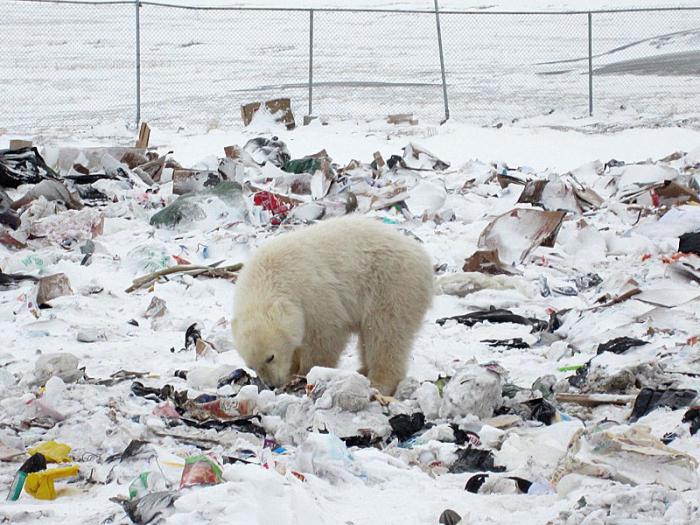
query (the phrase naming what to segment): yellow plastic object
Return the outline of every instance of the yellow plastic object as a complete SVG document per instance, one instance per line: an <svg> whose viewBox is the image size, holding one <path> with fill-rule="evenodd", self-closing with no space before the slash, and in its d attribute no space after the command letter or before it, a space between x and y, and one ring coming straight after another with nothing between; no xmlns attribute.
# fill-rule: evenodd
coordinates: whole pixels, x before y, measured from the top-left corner
<svg viewBox="0 0 700 525"><path fill-rule="evenodd" d="M28 474L24 485L25 491L37 499L46 500L52 500L56 498L56 493L53 480L70 477L77 475L79 469L79 465L71 465L71 466L56 468Z"/></svg>
<svg viewBox="0 0 700 525"><path fill-rule="evenodd" d="M70 446L56 441L47 441L29 449L28 450L29 454L33 455L37 453L41 453L46 458L47 462L60 463L69 462L70 460L68 455L72 450Z"/></svg>

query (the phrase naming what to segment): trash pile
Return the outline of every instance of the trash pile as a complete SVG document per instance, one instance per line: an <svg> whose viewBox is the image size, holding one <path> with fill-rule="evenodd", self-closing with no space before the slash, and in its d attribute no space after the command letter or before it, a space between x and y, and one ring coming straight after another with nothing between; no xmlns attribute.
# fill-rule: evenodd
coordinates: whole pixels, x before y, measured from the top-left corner
<svg viewBox="0 0 700 525"><path fill-rule="evenodd" d="M210 520L224 512L229 521L256 520L263 502L269 523L290 523L302 518L321 523L372 520L354 501L339 507L343 495L403 494L407 478L422 492L403 495L410 501L433 491L421 504L421 523L505 523L489 495L515 498L516 508L541 507L537 519L553 523L619 523L642 517L648 523L700 522L697 501L700 453L700 302L700 149L638 164L594 161L564 174L474 160L457 168L414 142L400 150L338 165L326 150L299 157L278 137L260 137L184 168L173 153L149 150L146 137L137 147L51 148L24 147L0 151L0 322L6 336L0 369L0 473L9 500L0 515L7 522L69 519L65 508L49 502L98 503L70 513L72 523L130 522L139 524ZM393 398L380 395L356 369L353 351L339 369L316 368L273 392L242 364L230 337L230 304L236 277L252 250L267 238L312 222L351 213L364 214L393 225L420 241L435 261L435 302L414 347L412 366Z"/></svg>

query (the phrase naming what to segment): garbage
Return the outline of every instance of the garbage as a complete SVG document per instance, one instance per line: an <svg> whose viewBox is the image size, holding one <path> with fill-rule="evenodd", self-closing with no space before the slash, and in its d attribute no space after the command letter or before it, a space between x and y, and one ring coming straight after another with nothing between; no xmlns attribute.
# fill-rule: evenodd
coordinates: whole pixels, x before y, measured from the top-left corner
<svg viewBox="0 0 700 525"><path fill-rule="evenodd" d="M460 324L470 327L482 322L499 323L512 323L532 326L533 330L538 331L542 331L548 329L548 322L533 318L529 318L515 314L511 310L491 308L490 310L477 311L465 314L437 319L436 323L442 326L449 320L453 320Z"/></svg>
<svg viewBox="0 0 700 525"><path fill-rule="evenodd" d="M360 499L376 489L435 502L437 491L455 481L468 485L466 499L498 494L499 505L479 505L460 521L499 521L498 509L518 507L516 500L557 491L557 497L528 498L534 519L544 522L633 521L641 515L660 522L694 523L699 428L697 354L700 257L692 245L700 228L698 163L682 153L637 169L621 162L592 162L561 176L551 170L477 161L448 163L414 144L382 157L376 131L369 127L365 152L338 151L335 142L313 146L307 139L334 129L311 126L287 146L269 135L208 155L188 147L181 166L166 149L134 147L66 148L47 146L40 153L52 171L0 193L0 324L8 336L0 365L0 454L8 487L30 448L30 464L10 489L21 500L0 513L7 520L80 521L113 494L136 522L228 519L234 522L256 521L255 502L263 492L269 522L363 520L335 504L332 515L312 497L319 484L335 500L350 488ZM421 327L408 372L393 397L379 395L356 369L357 351L342 357L336 368L318 368L272 391L232 351L229 305L238 272L256 248L281 233L350 213L370 215L418 239L431 257L437 292L428 322ZM79 464L78 476L52 481L60 502L79 494L95 505L42 505L22 493L29 473L36 493L49 494L52 469ZM178 223L148 224L171 205L187 202ZM99 520L130 521L115 505ZM38 307L39 278L54 297ZM416 128L384 126L392 134L415 135ZM425 517L435 519L446 506L433 505ZM394 508L396 521L412 521L400 507ZM314 291L319 300L330 300L326 290ZM537 159L538 166L564 162ZM34 177L31 165L20 177ZM64 461L47 467L46 458Z"/></svg>
<svg viewBox="0 0 700 525"><path fill-rule="evenodd" d="M684 415L682 421L685 423L690 423L690 431L691 435L695 435L700 429L700 407L695 406L688 409Z"/></svg>
<svg viewBox="0 0 700 525"><path fill-rule="evenodd" d="M57 496L54 484L55 480L60 479L73 477L77 475L79 471L79 467L75 465L70 466L44 470L36 472L29 473L26 478L24 486L26 492L38 499L45 500L54 500Z"/></svg>
<svg viewBox="0 0 700 525"><path fill-rule="evenodd" d="M221 277L229 279L235 279L238 271L244 266L240 263L219 267L220 262L208 266L194 265L178 265L165 268L135 279L130 287L126 289L127 294L136 290L150 285L155 282L161 277L178 273L194 276L205 275L213 277Z"/></svg>
<svg viewBox="0 0 700 525"><path fill-rule="evenodd" d="M460 515L454 511L450 509L446 509L439 517L439 524L444 525L459 525L462 519Z"/></svg>
<svg viewBox="0 0 700 525"><path fill-rule="evenodd" d="M410 415L404 414L399 414L390 418L389 421L393 432L400 441L404 441L422 429L425 423L425 417L421 412L417 412Z"/></svg>
<svg viewBox="0 0 700 525"><path fill-rule="evenodd" d="M24 147L17 149L8 149L0 150L0 187L9 188L16 188L23 184L37 184L46 179L50 179L59 180L59 175L48 166L43 158L35 147Z"/></svg>
<svg viewBox="0 0 700 525"><path fill-rule="evenodd" d="M89 209L83 209L79 211L72 210L45 217L31 223L29 230L30 235L35 238L43 238L50 242L66 248L81 244L102 234L104 230L104 215L97 210Z"/></svg>
<svg viewBox="0 0 700 525"><path fill-rule="evenodd" d="M449 473L479 472L479 471L502 472L506 470L504 466L498 466L494 464L495 459L493 453L487 450L481 450L468 446L457 451L457 459L449 468Z"/></svg>
<svg viewBox="0 0 700 525"><path fill-rule="evenodd" d="M436 284L438 292L443 294L463 297L469 294L483 289L496 290L515 290L526 296L530 294L526 285L519 278L502 275L490 275L478 272L466 272L445 275L440 277L436 280Z"/></svg>
<svg viewBox="0 0 700 525"><path fill-rule="evenodd" d="M58 377L67 383L76 382L84 376L84 371L78 368L79 363L78 358L72 354L63 352L65 353L55 353L45 354L39 357L35 363L34 376L36 382L40 384L44 384L52 377Z"/></svg>
<svg viewBox="0 0 700 525"><path fill-rule="evenodd" d="M167 310L166 302L155 295L151 300L148 307L143 316L148 319L152 318L156 318L164 316Z"/></svg>
<svg viewBox="0 0 700 525"><path fill-rule="evenodd" d="M465 487L466 491L477 494L527 494L534 483L525 479L514 476L495 477L488 474L481 474L476 474L469 479Z"/></svg>
<svg viewBox="0 0 700 525"><path fill-rule="evenodd" d="M241 221L245 220L246 214L245 204L242 193L242 187L237 182L224 181L215 186L197 193L181 195L171 204L162 209L151 217L150 225L161 228L171 228L207 219L207 214L203 209L219 209L221 213L226 215L229 222Z"/></svg>
<svg viewBox="0 0 700 525"><path fill-rule="evenodd" d="M107 341L107 336L105 332L99 329L85 329L78 332L76 337L77 341L85 343L94 343L100 341Z"/></svg>
<svg viewBox="0 0 700 525"><path fill-rule="evenodd" d="M295 128L295 121L291 109L291 102L289 98L280 98L263 102L265 110L273 116L276 122L284 123L287 129L290 130ZM253 102L241 106L241 117L245 127L251 123L256 112L258 112L263 105L263 103L257 102Z"/></svg>
<svg viewBox="0 0 700 525"><path fill-rule="evenodd" d="M111 498L112 501L121 505L132 522L137 525L146 525L152 523L158 518L165 518L170 513L174 503L182 494L175 491L161 491L151 493L137 499Z"/></svg>
<svg viewBox="0 0 700 525"><path fill-rule="evenodd" d="M71 447L65 444L54 441L47 441L28 449L28 453L31 455L40 454L45 458L46 462L53 463L62 463L70 461L69 453L71 452Z"/></svg>
<svg viewBox="0 0 700 525"><path fill-rule="evenodd" d="M479 247L488 249L497 250L500 259L508 264L522 263L535 247L540 246L553 247L565 216L567 212L555 211L544 211L518 208L499 216L489 223L479 236Z"/></svg>
<svg viewBox="0 0 700 525"><path fill-rule="evenodd" d="M185 459L185 465L179 485L180 489L197 485L214 485L222 482L222 468L213 456L202 454L194 456L190 456Z"/></svg>
<svg viewBox="0 0 700 525"><path fill-rule="evenodd" d="M26 460L19 469L14 478L10 487L7 498L8 501L14 501L18 500L25 485L28 475L32 473L43 471L47 468L47 462L43 455L39 453L36 453Z"/></svg>
<svg viewBox="0 0 700 525"><path fill-rule="evenodd" d="M698 396L698 392L690 389L654 389L646 387L640 391L635 400L631 416L633 420L639 419L659 407L667 407L674 410L691 405Z"/></svg>
<svg viewBox="0 0 700 525"><path fill-rule="evenodd" d="M160 472L144 471L129 484L129 499L136 499L145 496L146 494L160 491L167 490L167 481Z"/></svg>
<svg viewBox="0 0 700 525"><path fill-rule="evenodd" d="M65 274L60 273L39 279L36 292L36 302L39 306L48 304L53 299L64 296L73 294L74 293L71 287L70 282Z"/></svg>
<svg viewBox="0 0 700 525"><path fill-rule="evenodd" d="M459 369L444 388L442 395L443 399L440 409L440 418L457 418L472 415L482 418L491 417L495 409L502 404L502 389L503 379L500 374L487 367L474 364L468 364Z"/></svg>
<svg viewBox="0 0 700 525"><path fill-rule="evenodd" d="M48 201L58 201L63 203L68 209L79 210L84 207L78 195L67 188L65 184L57 180L49 179L45 179L31 188L26 194L12 204L12 209L20 209L40 197L42 197Z"/></svg>
<svg viewBox="0 0 700 525"><path fill-rule="evenodd" d="M401 124L405 124L416 125L418 124L418 120L414 118L413 113L402 113L400 114L392 114L388 115L386 119L387 123L396 125Z"/></svg>
<svg viewBox="0 0 700 525"><path fill-rule="evenodd" d="M0 271L0 290L5 290L16 289L22 282L27 281L35 282L40 279L30 275L16 274L7 274Z"/></svg>
<svg viewBox="0 0 700 525"><path fill-rule="evenodd" d="M555 398L558 402L565 403L573 403L588 407L592 407L609 404L623 406L633 402L636 396L626 395L604 394L580 394L558 393L555 394Z"/></svg>
<svg viewBox="0 0 700 525"><path fill-rule="evenodd" d="M477 272L494 275L498 275L502 274L509 275L516 275L520 273L514 268L506 265L500 260L497 250L479 250L466 259L463 267L463 271L468 273L473 272Z"/></svg>
<svg viewBox="0 0 700 525"><path fill-rule="evenodd" d="M631 485L656 484L675 490L692 490L698 484L697 461L691 455L668 447L651 435L649 427L638 425L620 432L602 431L587 433L581 430L574 435L569 444L566 455L562 459L556 469L552 480L556 485L566 474L577 473L610 479Z"/></svg>
<svg viewBox="0 0 700 525"><path fill-rule="evenodd" d="M680 236L679 241L678 251L684 253L693 253L700 256L700 232L693 232L691 233L685 233Z"/></svg>
<svg viewBox="0 0 700 525"><path fill-rule="evenodd" d="M450 164L440 159L436 156L422 147L410 142L408 145L403 148L403 167L414 170L430 170L441 171L449 168Z"/></svg>
<svg viewBox="0 0 700 525"><path fill-rule="evenodd" d="M639 339L627 337L619 337L606 342L599 345L596 352L599 355L604 352L611 352L617 354L623 353L632 348L648 344L647 342Z"/></svg>

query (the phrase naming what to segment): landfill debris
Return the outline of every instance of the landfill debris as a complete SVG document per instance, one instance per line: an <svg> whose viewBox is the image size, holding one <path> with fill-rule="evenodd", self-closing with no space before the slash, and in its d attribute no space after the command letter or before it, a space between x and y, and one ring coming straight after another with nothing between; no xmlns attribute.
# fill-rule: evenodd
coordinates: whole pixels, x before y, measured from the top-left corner
<svg viewBox="0 0 700 525"><path fill-rule="evenodd" d="M581 431L576 433L569 444L566 455L560 460L552 480L557 484L566 474L575 473L610 479L631 485L658 484L676 490L688 490L698 485L698 461L691 455L668 447L651 435L649 427L637 425L620 432L604 431L589 433Z"/></svg>
<svg viewBox="0 0 700 525"><path fill-rule="evenodd" d="M443 294L464 297L469 294L483 289L494 290L515 290L525 295L529 295L528 287L520 280L516 278L503 275L493 275L483 274L479 272L465 272L442 276L438 278L436 283L438 291Z"/></svg>
<svg viewBox="0 0 700 525"><path fill-rule="evenodd" d="M86 521L84 507L60 504L83 496L100 520L153 523L196 513L201 520L256 521L253 503L264 493L272 523L299 518L282 500L300 501L308 521L351 520L351 516L330 516L312 493L321 483L332 498L346 490L361 497L374 488L415 499L411 486L425 492L433 521L447 505L435 494L455 479L484 504L462 513L461 522L500 520L499 512L529 498L539 522L632 521L642 515L662 523L698 522L693 490L697 485L700 375L697 371L699 281L698 150L640 164L593 161L566 173L478 160L451 164L412 142L355 154L321 142L305 151L266 134L187 164L178 163L180 151L150 146L145 125L135 146L10 148L1 152L0 219L0 321L8 337L0 368L0 472L15 503L0 513L6 521ZM277 234L350 213L372 216L419 240L433 260L436 292L431 320L420 328L407 377L391 397L379 394L355 367L355 354L343 357L336 368L315 368L273 391L245 367L231 342L228 305L239 269L255 249ZM381 126L401 135L424 135L430 150L448 151L440 139L411 126ZM58 504L39 511L26 488L43 497L56 496ZM103 504L112 494L121 507ZM196 147L181 158L196 158ZM494 496L504 505L488 505Z"/></svg>
<svg viewBox="0 0 700 525"><path fill-rule="evenodd" d="M152 216L150 222L152 226L163 228L173 228L202 220L208 217L203 208L217 206L222 209L222 213L228 213L230 221L241 221L245 219L246 213L242 192L242 187L238 183L230 181L224 181L202 192L180 195L175 201Z"/></svg>
<svg viewBox="0 0 700 525"><path fill-rule="evenodd" d="M140 126L139 132L138 139L135 145L136 149L144 149L148 148L150 137L151 130L146 122L142 122Z"/></svg>
<svg viewBox="0 0 700 525"><path fill-rule="evenodd" d="M410 415L404 414L399 414L389 419L389 423L394 433L400 441L404 441L423 428L425 422L425 418L423 414L419 412Z"/></svg>
<svg viewBox="0 0 700 525"><path fill-rule="evenodd" d="M555 211L544 211L518 208L497 217L484 229L479 238L479 248L497 250L500 259L508 264L522 263L531 252L538 246L553 247L565 216L567 212Z"/></svg>
<svg viewBox="0 0 700 525"><path fill-rule="evenodd" d="M516 493L527 494L534 483L520 477L512 476L495 477L488 474L481 474L476 474L469 479L465 487L466 491L477 494L495 494Z"/></svg>
<svg viewBox="0 0 700 525"><path fill-rule="evenodd" d="M632 348L648 344L647 342L642 340L628 337L619 337L598 345L596 353L599 355L604 352L611 352L617 354L623 353Z"/></svg>
<svg viewBox="0 0 700 525"><path fill-rule="evenodd" d="M180 489L197 485L212 485L221 483L222 469L215 458L202 454L200 455L192 456L185 459L185 465L179 485Z"/></svg>
<svg viewBox="0 0 700 525"><path fill-rule="evenodd" d="M640 391L635 400L631 416L634 420L638 419L648 414L658 407L667 407L674 410L691 405L698 396L698 392L691 389L654 389L646 387Z"/></svg>
<svg viewBox="0 0 700 525"><path fill-rule="evenodd" d="M464 261L463 272L479 272L487 274L498 275L502 274L509 275L516 275L520 273L515 268L506 265L500 260L497 250L478 250Z"/></svg>
<svg viewBox="0 0 700 525"><path fill-rule="evenodd" d="M46 179L50 179L59 180L59 175L47 165L44 159L39 153L36 147L24 147L16 149L8 149L0 150L0 187L9 188L16 188L23 184L37 184Z"/></svg>
<svg viewBox="0 0 700 525"><path fill-rule="evenodd" d="M255 114L264 104L264 108L274 117L276 122L284 123L287 129L290 130L295 128L295 121L291 109L291 102L289 98L281 98L265 101L264 103L258 102L249 103L241 106L241 117L245 126L248 126L252 121Z"/></svg>
<svg viewBox="0 0 700 525"><path fill-rule="evenodd" d="M162 317L167 311L166 302L158 297L154 296L148 306L143 316L148 319Z"/></svg>
<svg viewBox="0 0 700 525"><path fill-rule="evenodd" d="M74 477L79 473L79 465L73 465L64 467L50 469L29 473L26 478L24 485L25 491L29 494L38 499L45 500L51 500L56 499L57 495L54 482L59 479Z"/></svg>
<svg viewBox="0 0 700 525"><path fill-rule="evenodd" d="M69 455L71 451L71 447L65 444L54 441L47 441L28 449L29 455L40 454L45 458L47 462L56 463L62 463L70 461Z"/></svg>
<svg viewBox="0 0 700 525"><path fill-rule="evenodd" d="M609 404L618 405L627 405L633 402L636 396L626 395L602 394L579 394L557 393L555 396L556 400L563 403L573 403L588 407L592 407Z"/></svg>
<svg viewBox="0 0 700 525"><path fill-rule="evenodd" d="M45 457L39 453L35 453L21 465L13 480L8 493L7 500L12 501L18 500L25 485L27 477L32 473L43 471L47 469L47 462Z"/></svg>
<svg viewBox="0 0 700 525"><path fill-rule="evenodd" d="M548 329L548 322L533 318L529 318L515 314L511 310L493 308L488 310L473 312L439 319L435 322L442 326L449 320L453 320L460 324L470 327L482 322L499 323L512 323L531 326L536 332Z"/></svg>
<svg viewBox="0 0 700 525"><path fill-rule="evenodd" d="M700 407L695 406L688 409L684 415L682 421L685 423L690 423L690 434L695 435L700 429Z"/></svg>
<svg viewBox="0 0 700 525"><path fill-rule="evenodd" d="M61 273L39 279L36 294L36 303L41 306L47 304L52 300L56 298L74 294L67 276Z"/></svg>
<svg viewBox="0 0 700 525"><path fill-rule="evenodd" d="M176 491L161 491L151 493L136 499L118 498L111 498L111 500L121 505L129 518L136 525L147 525L151 523L155 523L155 519L164 518L172 511L173 503L182 495Z"/></svg>
<svg viewBox="0 0 700 525"><path fill-rule="evenodd" d="M417 125L418 121L412 113L401 113L399 114L392 114L388 115L386 121L390 124L396 124L394 125L402 124Z"/></svg>
<svg viewBox="0 0 700 525"><path fill-rule="evenodd" d="M481 471L502 472L506 470L504 466L498 466L494 464L495 459L492 451L476 449L470 446L457 451L457 459L450 467L448 472L453 473L476 472Z"/></svg>
<svg viewBox="0 0 700 525"><path fill-rule="evenodd" d="M84 376L84 371L78 368L79 362L78 358L69 353L51 353L40 356L35 363L34 373L35 381L40 384L44 384L52 377L58 377L67 383L75 382Z"/></svg>
<svg viewBox="0 0 700 525"><path fill-rule="evenodd" d="M222 267L218 267L219 262L208 266L194 265L178 265L165 268L135 279L130 287L126 289L127 294L136 290L150 285L161 277L179 273L192 276L207 275L214 277L235 278L237 272L241 269L243 265L239 263Z"/></svg>
<svg viewBox="0 0 700 525"><path fill-rule="evenodd" d="M451 509L447 509L441 513L438 523L442 525L442 524L447 525L456 525L460 524L462 519L460 515Z"/></svg>
<svg viewBox="0 0 700 525"><path fill-rule="evenodd" d="M680 236L679 241L678 251L684 253L692 253L700 256L700 232L692 232L690 233L685 233Z"/></svg>
<svg viewBox="0 0 700 525"><path fill-rule="evenodd" d="M502 390L503 378L500 373L487 366L482 366L475 364L468 364L457 371L444 388L442 394L442 402L440 408L440 418L453 418L474 415L480 418L492 417L494 410L502 403Z"/></svg>

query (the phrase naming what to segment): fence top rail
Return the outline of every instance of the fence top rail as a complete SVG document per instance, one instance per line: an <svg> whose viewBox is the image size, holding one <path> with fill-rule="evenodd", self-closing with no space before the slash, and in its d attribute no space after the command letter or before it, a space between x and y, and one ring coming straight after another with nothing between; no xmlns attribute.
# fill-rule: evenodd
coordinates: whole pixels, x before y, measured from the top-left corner
<svg viewBox="0 0 700 525"><path fill-rule="evenodd" d="M207 6L176 4L164 2L129 0L113 0L101 1L79 0L9 0L14 2L56 4L91 5L134 5L137 1L142 6L165 7L186 10L215 11L236 11L305 12L372 13L421 14L435 14L435 10L425 9L353 8L341 8L281 7L239 6ZM679 11L700 11L700 5L693 6L658 7L638 8L577 10L456 10L450 9L440 10L440 14L453 15L563 15L632 13L666 12ZM1 4L6 0L0 0Z"/></svg>

